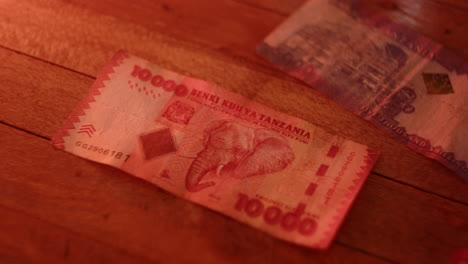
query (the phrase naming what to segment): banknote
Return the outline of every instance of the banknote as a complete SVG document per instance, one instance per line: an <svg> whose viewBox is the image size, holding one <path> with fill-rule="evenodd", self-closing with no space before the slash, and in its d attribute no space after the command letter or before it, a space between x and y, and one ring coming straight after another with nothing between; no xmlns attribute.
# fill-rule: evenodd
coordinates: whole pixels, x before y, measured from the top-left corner
<svg viewBox="0 0 468 264"><path fill-rule="evenodd" d="M357 143L330 134L305 121L273 110L246 98L223 89L212 83L171 72L120 50L104 68L84 99L71 114L51 141L53 145L86 159L113 166L152 183L173 194L221 213L282 239L304 246L323 249L327 248L378 157L379 152Z"/></svg>
<svg viewBox="0 0 468 264"><path fill-rule="evenodd" d="M468 63L455 55L439 44L391 21L378 12L356 0L310 0L270 34L257 48L257 53L291 75L297 77L351 111L370 121L393 136L412 149L426 156L437 160L468 181Z"/></svg>

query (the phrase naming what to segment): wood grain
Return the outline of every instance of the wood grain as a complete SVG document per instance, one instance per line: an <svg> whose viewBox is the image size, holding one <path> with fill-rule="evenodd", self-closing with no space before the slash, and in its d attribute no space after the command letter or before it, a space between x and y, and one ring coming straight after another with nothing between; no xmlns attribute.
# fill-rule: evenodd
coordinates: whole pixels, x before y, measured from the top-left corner
<svg viewBox="0 0 468 264"><path fill-rule="evenodd" d="M459 178L439 164L411 151L371 125L343 109L315 91L269 66L254 53L253 48L298 6L303 0L281 1L277 0L161 1L143 0L136 2L121 0L110 1L6 0L0 3L0 80L1 120L10 126L0 125L0 154L3 158L0 168L0 261L15 263L336 263L447 263L453 249L468 246L468 186ZM304 119L334 133L381 150L383 154L364 187L331 248L324 252L313 251L286 243L213 212L170 195L151 185L112 168L93 163L52 148L47 141L87 91L100 69L115 51L124 48L166 68L191 76L207 80L278 110ZM461 0L364 0L387 13L395 21L427 35L468 58L468 4Z"/></svg>
<svg viewBox="0 0 468 264"><path fill-rule="evenodd" d="M0 29L7 34L0 38L1 44L90 75L95 76L99 70L118 48L124 48L166 68L191 76L210 81L278 110L306 120L334 133L380 150L384 153L373 171L389 177L468 204L468 187L453 173L436 162L411 151L369 123L342 108L317 92L285 75L237 57L227 56L223 53L169 37L133 24L124 23L112 18L85 10L69 4L62 4L59 13L54 9L41 6L35 8L33 14L18 1L7 8L0 9L2 15L5 19L0 24ZM56 105L59 97L63 106L37 115L18 117L15 109L9 116L8 123L28 125L23 128L48 137L58 128L63 119L80 100L67 101L71 94L73 100L82 97L90 84L79 85L81 90L77 95L72 77L69 81L58 82L50 87L45 83L36 83L34 91L48 91L40 92L33 98L28 97L24 100L41 101L41 105ZM18 70L21 66L21 59L15 59L4 74L3 80L18 80ZM46 72L42 66L34 74L33 80L28 80L28 75L24 76L26 82L23 89L31 89L30 83L36 78L45 78L54 67L48 67ZM8 109L31 108L21 100L10 99ZM50 122L57 122L55 127L44 127L40 117ZM62 80L70 78L68 74ZM84 21L81 17L88 17ZM72 34L69 28L73 28Z"/></svg>
<svg viewBox="0 0 468 264"><path fill-rule="evenodd" d="M262 1L248 0L234 0L248 5L249 5L253 7L266 10L277 13L286 17L293 13L296 10L304 3L307 1L305 0L290 0L286 1L278 0L266 0Z"/></svg>
<svg viewBox="0 0 468 264"><path fill-rule="evenodd" d="M50 264L59 263L65 263L69 264L74 263L87 263L91 264L98 263L135 263L148 264L152 262L141 257L128 254L125 250L110 247L107 245L100 243L76 233L52 224L46 222L33 216L0 206L0 263L11 264L18 263L46 263Z"/></svg>
<svg viewBox="0 0 468 264"><path fill-rule="evenodd" d="M329 251L316 251L286 243L207 209L178 198L160 189L116 169L94 163L53 148L48 141L5 126L0 124L0 132L2 136L0 155L7 158L0 166L3 175L0 179L2 190L0 205L29 214L113 247L124 249L134 255L142 256L156 262L173 263L344 263L386 263L386 262L351 249L338 244L333 245Z"/></svg>
<svg viewBox="0 0 468 264"><path fill-rule="evenodd" d="M260 59L253 52L255 46L288 16L305 2L304 0L291 0L287 1L275 0L260 1L248 0L227 0L215 1L203 0L189 2L182 0L166 2L142 1L137 5L128 5L127 0L104 0L98 1L86 0L78 2L78 6L130 22L180 38L198 42L216 49L221 49L232 54L244 56L256 61ZM376 7L397 23L404 25L441 43L468 59L468 38L466 34L468 27L468 5L462 1L447 0L443 1L427 0L412 1L396 0L361 0L360 2ZM153 19L156 14L159 19ZM195 8L199 12L192 12Z"/></svg>

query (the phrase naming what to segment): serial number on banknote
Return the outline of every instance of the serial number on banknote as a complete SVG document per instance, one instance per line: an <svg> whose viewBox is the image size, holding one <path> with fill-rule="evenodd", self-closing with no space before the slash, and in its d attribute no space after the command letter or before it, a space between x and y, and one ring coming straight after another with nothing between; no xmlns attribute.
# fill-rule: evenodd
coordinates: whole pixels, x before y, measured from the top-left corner
<svg viewBox="0 0 468 264"><path fill-rule="evenodd" d="M78 147L80 147L91 152L93 152L101 154L107 156L113 157L117 159L122 159L120 158L124 157L126 161L129 157L129 155L124 155L124 153L113 150L108 149L98 146L85 143L84 143L80 141L76 141L75 144Z"/></svg>

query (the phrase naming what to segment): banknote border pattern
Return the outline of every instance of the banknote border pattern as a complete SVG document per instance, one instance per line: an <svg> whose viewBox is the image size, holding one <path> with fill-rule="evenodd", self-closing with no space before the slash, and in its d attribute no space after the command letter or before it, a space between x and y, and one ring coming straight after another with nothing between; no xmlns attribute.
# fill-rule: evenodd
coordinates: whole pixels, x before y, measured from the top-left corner
<svg viewBox="0 0 468 264"><path fill-rule="evenodd" d="M430 140L415 134L407 134L405 126L392 125L388 126L388 122L397 122L393 119L387 119L378 114L373 116L369 121L409 148L420 154L424 155L439 162L462 177L466 181L468 181L468 169L466 161L456 159L455 153L446 151L440 146L434 146L430 141Z"/></svg>
<svg viewBox="0 0 468 264"><path fill-rule="evenodd" d="M76 129L75 124L79 122L81 117L86 115L85 110L91 108L90 103L91 103L96 101L95 97L101 95L100 90L106 87L105 82L106 81L110 80L110 75L116 71L113 69L121 65L125 59L129 58L130 56L127 52L123 50L118 50L111 59L103 68L101 72L94 83L89 90L87 94L81 102L77 106L64 122L61 127L61 128L54 136L51 140L51 144L60 149L65 149L64 141L64 137L70 136L70 130Z"/></svg>
<svg viewBox="0 0 468 264"><path fill-rule="evenodd" d="M345 217L346 216L364 183L378 159L381 153L375 149L367 148L366 151L367 154L364 158L364 165L360 166L359 170L356 175L357 177L353 180L351 186L347 187L347 192L344 196L337 209L334 211L335 213L325 232L323 232L323 238L318 242L312 246L320 249L324 249L328 248L331 244L337 233L341 224L342 224Z"/></svg>

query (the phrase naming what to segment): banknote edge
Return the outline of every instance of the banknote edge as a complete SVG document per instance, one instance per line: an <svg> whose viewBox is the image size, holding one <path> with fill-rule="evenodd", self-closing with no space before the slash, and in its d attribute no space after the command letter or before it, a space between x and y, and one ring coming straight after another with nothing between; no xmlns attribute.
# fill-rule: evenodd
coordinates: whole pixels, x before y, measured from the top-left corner
<svg viewBox="0 0 468 264"><path fill-rule="evenodd" d="M400 126L396 127L396 129L392 129L386 126L383 122L379 121L377 117L373 117L367 121L370 122L379 129L383 131L402 144L413 151L430 159L434 160L438 162L453 172L458 175L466 182L468 182L468 173L466 172L467 166L465 160L457 160L454 152L449 152L445 151L442 147L438 146L434 146L429 139L421 137L415 134L406 134L406 127ZM406 135L406 137L401 135L396 131L403 131ZM411 138L415 138L422 143L413 142ZM440 152L438 153L430 150L440 148ZM462 165L458 166L453 163L458 163ZM423 143L423 146L419 145Z"/></svg>
<svg viewBox="0 0 468 264"><path fill-rule="evenodd" d="M333 222L328 224L328 229L322 234L323 238L316 243L311 246L321 250L327 250L331 245L336 236L336 235L359 193L381 154L381 152L377 150L366 147L366 154L364 157L364 164L360 166L358 171L356 174L356 178L352 180L352 184L347 188L347 192L344 196L340 203L340 205L335 211L333 218Z"/></svg>
<svg viewBox="0 0 468 264"><path fill-rule="evenodd" d="M65 149L65 137L70 136L69 131L76 128L74 124L80 122L80 117L84 116L86 115L85 110L91 108L90 103L95 102L97 96L101 95L100 90L107 87L104 82L110 80L110 75L116 71L114 69L122 64L124 60L130 57L129 53L124 50L118 50L109 61L105 64L100 73L91 87L88 91L86 95L65 120L62 124L60 128L52 138L50 142L52 145L59 149Z"/></svg>

